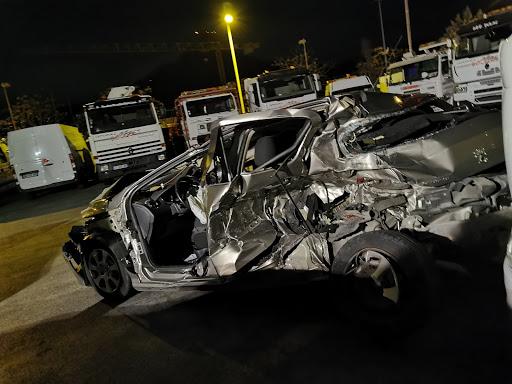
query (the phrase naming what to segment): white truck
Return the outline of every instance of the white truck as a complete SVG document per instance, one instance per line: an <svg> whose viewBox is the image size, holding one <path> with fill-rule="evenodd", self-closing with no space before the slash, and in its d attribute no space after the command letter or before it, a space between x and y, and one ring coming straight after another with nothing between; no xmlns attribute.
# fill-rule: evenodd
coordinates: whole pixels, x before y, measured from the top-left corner
<svg viewBox="0 0 512 384"><path fill-rule="evenodd" d="M175 106L177 119L186 142L189 147L205 142L209 137L209 123L232 116L239 115L237 92L236 86L228 84L223 86L214 87L203 89L182 92L175 102Z"/></svg>
<svg viewBox="0 0 512 384"><path fill-rule="evenodd" d="M84 112L89 138L89 143L96 166L97 173L100 180L115 178L127 172L153 168L160 165L166 158L166 147L163 134L151 96L145 95L132 95L136 87L130 86L112 88L106 100L101 100L84 105Z"/></svg>
<svg viewBox="0 0 512 384"><path fill-rule="evenodd" d="M325 96L331 96L351 92L362 90L374 90L374 87L369 77L367 76L349 76L328 81L326 85L325 92Z"/></svg>
<svg viewBox="0 0 512 384"><path fill-rule="evenodd" d="M388 66L387 75L388 83L387 92L399 94L413 94L418 93L433 94L450 102L452 102L454 90L454 84L451 72L451 44L450 39L440 42L425 44L420 47L421 54L413 56L409 55L405 55L402 61L394 63Z"/></svg>
<svg viewBox="0 0 512 384"><path fill-rule="evenodd" d="M499 48L500 42L512 34L512 6L506 8L489 12L484 19L464 26L459 31L459 39L455 41L453 53L453 77L456 84L454 98L455 103L460 104L467 102L479 105L496 104L501 102L502 90L502 83L500 69Z"/></svg>
<svg viewBox="0 0 512 384"><path fill-rule="evenodd" d="M304 69L283 69L264 73L256 77L244 79L244 88L247 99L249 112L254 112L284 108L297 104L317 99L320 95L322 89L319 76L318 74L313 74Z"/></svg>

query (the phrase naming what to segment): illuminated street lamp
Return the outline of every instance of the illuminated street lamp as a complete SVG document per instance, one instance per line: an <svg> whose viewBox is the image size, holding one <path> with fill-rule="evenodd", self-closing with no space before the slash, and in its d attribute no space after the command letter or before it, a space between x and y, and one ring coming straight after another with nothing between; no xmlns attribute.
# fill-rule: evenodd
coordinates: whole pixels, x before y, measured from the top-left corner
<svg viewBox="0 0 512 384"><path fill-rule="evenodd" d="M241 109L241 114L245 113L245 109L243 96L238 70L235 51L230 25L234 19L231 14L227 14L223 17L226 24L229 43L233 64L237 87L238 90Z"/></svg>
<svg viewBox="0 0 512 384"><path fill-rule="evenodd" d="M2 82L0 85L3 89L4 94L5 98L8 108L10 115L12 125L14 130L18 129L16 127L16 126L10 102L7 91L7 88L10 88L11 86L10 84L6 82Z"/></svg>

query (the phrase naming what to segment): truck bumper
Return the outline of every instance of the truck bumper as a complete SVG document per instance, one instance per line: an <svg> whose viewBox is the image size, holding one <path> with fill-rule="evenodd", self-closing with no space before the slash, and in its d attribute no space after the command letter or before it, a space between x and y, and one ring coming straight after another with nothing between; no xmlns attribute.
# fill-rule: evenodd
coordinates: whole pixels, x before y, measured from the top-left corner
<svg viewBox="0 0 512 384"><path fill-rule="evenodd" d="M116 178L128 173L146 170L156 168L163 164L166 160L165 152L160 152L160 153L128 159L105 163L97 163L96 166L97 175L99 180L106 180Z"/></svg>

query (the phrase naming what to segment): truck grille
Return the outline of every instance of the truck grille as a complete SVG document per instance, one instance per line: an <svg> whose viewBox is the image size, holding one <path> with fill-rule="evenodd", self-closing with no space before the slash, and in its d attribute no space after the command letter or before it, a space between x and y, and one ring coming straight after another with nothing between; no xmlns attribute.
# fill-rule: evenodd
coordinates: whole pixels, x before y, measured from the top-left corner
<svg viewBox="0 0 512 384"><path fill-rule="evenodd" d="M475 98L475 101L478 103L486 103L501 102L501 94L497 94L497 95L484 96L482 97Z"/></svg>
<svg viewBox="0 0 512 384"><path fill-rule="evenodd" d="M97 151L97 161L102 162L109 162L119 160L125 158L129 158L142 156L148 154L152 154L157 152L161 152L164 144L157 140L152 141L141 144L136 144L107 150L103 150Z"/></svg>
<svg viewBox="0 0 512 384"><path fill-rule="evenodd" d="M476 90L473 92L476 94L486 93L495 92L500 92L502 91L502 87L500 86L498 87L490 88L486 89Z"/></svg>

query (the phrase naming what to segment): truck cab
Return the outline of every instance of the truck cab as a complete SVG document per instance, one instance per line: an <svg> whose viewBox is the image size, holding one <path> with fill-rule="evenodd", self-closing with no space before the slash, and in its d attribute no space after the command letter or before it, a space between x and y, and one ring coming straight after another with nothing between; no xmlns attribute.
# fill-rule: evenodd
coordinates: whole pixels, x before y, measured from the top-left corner
<svg viewBox="0 0 512 384"><path fill-rule="evenodd" d="M497 104L501 102L502 90L502 83L500 67L499 46L501 41L508 37L512 32L512 7L508 7L508 10L491 12L484 19L471 23L460 29L459 38L455 41L453 53L453 77L456 84L454 99L456 103L468 102L479 105Z"/></svg>
<svg viewBox="0 0 512 384"><path fill-rule="evenodd" d="M344 93L358 91L363 90L365 91L370 90L374 90L374 87L369 77L365 75L363 76L348 76L344 78L335 79L335 80L328 81L325 90L325 96L339 95Z"/></svg>
<svg viewBox="0 0 512 384"><path fill-rule="evenodd" d="M236 88L233 86L228 85L197 90L182 92L175 102L177 115L182 132L189 147L202 143L210 138L209 124L220 119L225 119L231 116L237 116L239 112Z"/></svg>
<svg viewBox="0 0 512 384"><path fill-rule="evenodd" d="M387 92L399 94L414 94L418 93L429 94L433 94L448 101L452 101L454 89L454 85L451 73L450 64L451 57L448 51L443 50L438 52L432 52L426 48L424 53L414 56L405 57L402 61L389 65L386 79L389 81L386 88ZM381 85L380 90L384 89Z"/></svg>
<svg viewBox="0 0 512 384"><path fill-rule="evenodd" d="M244 89L246 94L250 112L254 112L278 109L287 108L293 105L314 100L319 97L322 88L318 74L313 74L304 69L285 69L268 72L253 78L248 78L244 80Z"/></svg>
<svg viewBox="0 0 512 384"><path fill-rule="evenodd" d="M111 179L119 176L124 173L158 167L166 158L166 147L162 131L151 96L145 95L133 95L134 87L118 87L111 90L107 99L98 101L84 105L84 112L89 138L89 144L94 158L99 179Z"/></svg>

